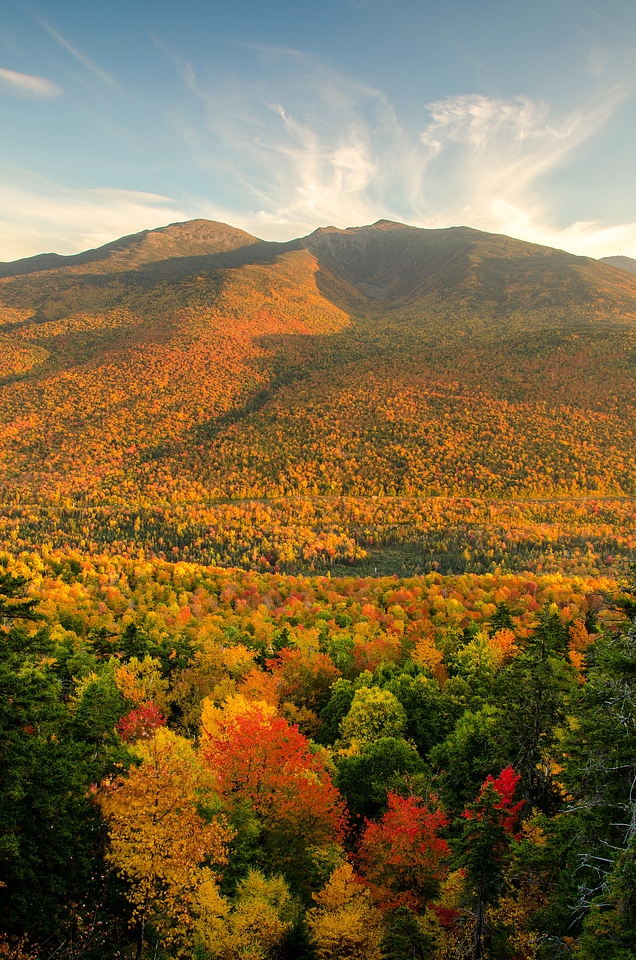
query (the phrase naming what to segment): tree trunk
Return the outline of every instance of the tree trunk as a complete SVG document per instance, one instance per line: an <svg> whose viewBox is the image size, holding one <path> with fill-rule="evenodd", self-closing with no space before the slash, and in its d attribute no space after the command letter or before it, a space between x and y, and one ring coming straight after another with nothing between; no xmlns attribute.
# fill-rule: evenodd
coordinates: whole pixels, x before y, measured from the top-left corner
<svg viewBox="0 0 636 960"><path fill-rule="evenodd" d="M485 927L485 905L483 885L479 884L477 891L477 908L475 924L473 935L473 960L481 960L483 952L483 947Z"/></svg>

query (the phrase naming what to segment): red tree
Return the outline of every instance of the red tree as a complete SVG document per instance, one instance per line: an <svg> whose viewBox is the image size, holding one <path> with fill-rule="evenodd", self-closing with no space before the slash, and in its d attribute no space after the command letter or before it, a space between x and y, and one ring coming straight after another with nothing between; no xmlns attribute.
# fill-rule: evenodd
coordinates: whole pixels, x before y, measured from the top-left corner
<svg viewBox="0 0 636 960"><path fill-rule="evenodd" d="M155 733L158 728L166 724L166 718L155 704L148 701L119 719L117 726L117 730L124 741L129 742L141 739L148 739Z"/></svg>
<svg viewBox="0 0 636 960"><path fill-rule="evenodd" d="M317 713L327 704L333 684L342 674L328 655L316 651L309 654L301 650L287 647L282 649L277 657L267 661L267 666L271 671L276 680L276 689L281 702L290 701L300 707L305 706Z"/></svg>
<svg viewBox="0 0 636 960"><path fill-rule="evenodd" d="M309 741L294 727L282 718L269 715L254 704L248 712L229 718L224 728L204 746L203 755L215 778L218 790L230 813L247 805L255 816L262 833L260 844L272 867L286 871L305 855L308 848L325 846L341 840L344 823L344 808L338 792L331 780L320 753L312 752Z"/></svg>
<svg viewBox="0 0 636 960"><path fill-rule="evenodd" d="M448 844L438 834L449 822L440 810L431 810L417 795L404 798L394 793L388 793L388 810L379 822L367 822L358 853L359 869L380 905L392 908L403 905L417 911L422 909L438 894L439 884L445 873L445 861L449 853Z"/></svg>

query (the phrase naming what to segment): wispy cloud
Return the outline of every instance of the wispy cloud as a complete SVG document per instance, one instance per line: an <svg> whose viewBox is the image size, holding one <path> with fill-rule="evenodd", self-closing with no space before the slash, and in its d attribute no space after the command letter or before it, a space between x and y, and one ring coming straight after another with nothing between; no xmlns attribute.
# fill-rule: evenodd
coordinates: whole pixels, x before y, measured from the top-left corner
<svg viewBox="0 0 636 960"><path fill-rule="evenodd" d="M3 68L0 68L0 89L15 94L32 99L51 99L59 96L62 92L61 88L48 79Z"/></svg>
<svg viewBox="0 0 636 960"><path fill-rule="evenodd" d="M42 28L75 59L87 70L103 82L115 89L120 90L119 84L112 76L100 67L92 60L80 51L48 23L36 16L37 21Z"/></svg>
<svg viewBox="0 0 636 960"><path fill-rule="evenodd" d="M284 237L326 223L361 223L379 203L386 174L381 165L391 143L401 138L392 109L380 91L325 73L323 64L297 51L267 49L266 54L291 58L302 75L281 86L297 91L293 95L266 85L252 84L250 90L233 79L221 83L210 91L189 65L181 65L181 78L204 109L204 123L183 125L182 132L200 166L233 179L236 194L253 204L252 228L264 227L270 236Z"/></svg>
<svg viewBox="0 0 636 960"><path fill-rule="evenodd" d="M13 177L11 183L0 184L0 259L14 259L41 251L75 252L141 229L200 215L226 221L267 239L290 239L327 224L346 226L367 223L385 217L431 228L463 224L594 256L621 253L636 257L636 223L602 222L586 215L584 196L576 216L568 217L558 199L558 177L575 164L634 89L627 83L615 83L567 110L527 97L453 96L422 105L418 124L400 117L384 93L339 73L300 51L271 48L247 51L246 55L281 59L276 70L243 73L238 66L230 75L204 78L188 61L155 41L166 53L180 76L182 96L175 100L166 118L181 135L185 149L183 184L196 172L198 197L181 193L181 199L127 190L70 190L46 181ZM200 185L207 178L209 191Z"/></svg>
<svg viewBox="0 0 636 960"><path fill-rule="evenodd" d="M550 208L542 188L546 177L575 160L582 145L601 130L631 90L618 84L596 100L559 116L547 103L534 101L529 98L495 99L477 95L453 97L428 105L430 120L420 134L426 178L422 185L419 214L437 222L450 216L453 222L462 222L486 229L546 229L550 216Z"/></svg>
<svg viewBox="0 0 636 960"><path fill-rule="evenodd" d="M235 80L207 88L190 66L181 72L183 80L205 109L205 121L183 132L200 165L223 173L252 204L252 213L240 224L254 233L281 239L330 223L341 227L387 217L429 227L462 224L600 256L615 251L614 241L623 241L622 251L636 250L636 235L631 224L613 225L592 222L559 222L549 180L580 157L584 144L599 134L622 102L635 92L630 83L617 83L567 111L528 97L496 98L475 94L445 98L424 106L425 119L418 130L400 121L384 94L332 72L296 51L275 51L293 63L294 80L275 86L240 85Z"/></svg>
<svg viewBox="0 0 636 960"><path fill-rule="evenodd" d="M98 246L127 234L173 222L186 220L193 215L192 211L181 208L173 199L156 194L117 189L87 189L71 190L38 178L27 185L10 182L0 183L0 261L10 261L42 252L73 253Z"/></svg>

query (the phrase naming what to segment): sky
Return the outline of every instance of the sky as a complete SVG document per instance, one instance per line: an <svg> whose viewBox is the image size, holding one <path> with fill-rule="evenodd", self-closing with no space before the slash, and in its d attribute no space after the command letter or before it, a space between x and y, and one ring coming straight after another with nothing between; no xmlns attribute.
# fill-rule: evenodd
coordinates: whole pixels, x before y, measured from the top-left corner
<svg viewBox="0 0 636 960"><path fill-rule="evenodd" d="M466 225L595 257L636 254L636 0L458 0L178 0L112 0L98 5L79 0L4 0L0 6L0 260L13 260L43 252L74 253L141 230L199 217L226 222L264 239L285 240L304 235L322 225L357 226L385 218L428 228Z"/></svg>

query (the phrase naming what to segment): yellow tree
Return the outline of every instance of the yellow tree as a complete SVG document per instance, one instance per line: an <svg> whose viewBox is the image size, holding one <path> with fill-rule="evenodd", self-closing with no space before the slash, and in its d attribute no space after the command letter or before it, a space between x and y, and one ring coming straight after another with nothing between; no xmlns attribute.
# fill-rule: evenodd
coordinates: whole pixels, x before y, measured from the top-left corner
<svg viewBox="0 0 636 960"><path fill-rule="evenodd" d="M108 860L129 883L129 897L136 926L138 959L142 955L149 923L162 942L181 952L191 944L199 890L203 885L213 883L216 878L210 865L226 863L226 846L232 834L220 819L205 820L198 811L198 804L204 797L205 783L193 749L189 742L163 726L148 740L138 742L134 748L140 762L128 775L102 784L98 799L108 825L110 842Z"/></svg>
<svg viewBox="0 0 636 960"><path fill-rule="evenodd" d="M356 876L351 865L346 863L335 869L324 889L314 896L317 906L308 911L308 924L312 941L319 960L379 960L382 956L383 925L381 911L372 904L370 893Z"/></svg>
<svg viewBox="0 0 636 960"><path fill-rule="evenodd" d="M292 928L297 916L297 907L282 876L266 877L259 871L250 868L247 875L238 885L236 895L231 903L219 895L217 885L206 885L201 889L199 897L199 915L196 925L198 941L203 945L208 956L214 960L266 960L271 957Z"/></svg>
<svg viewBox="0 0 636 960"><path fill-rule="evenodd" d="M339 726L342 740L347 745L350 752L357 753L363 746L377 741L384 737L400 738L405 731L407 720L405 710L395 696L389 691L374 687L361 687L356 691L348 713Z"/></svg>

